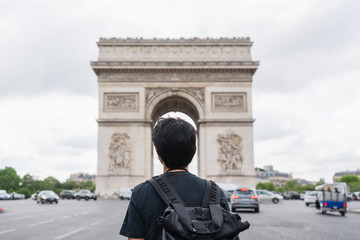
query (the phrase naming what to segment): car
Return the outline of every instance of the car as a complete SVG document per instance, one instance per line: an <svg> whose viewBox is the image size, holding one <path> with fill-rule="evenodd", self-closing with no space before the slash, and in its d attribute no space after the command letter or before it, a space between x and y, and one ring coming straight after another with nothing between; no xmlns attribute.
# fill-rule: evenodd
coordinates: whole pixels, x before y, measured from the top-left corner
<svg viewBox="0 0 360 240"><path fill-rule="evenodd" d="M84 199L87 201L90 199L93 199L95 202L97 199L97 195L89 190L87 189L81 189L83 190L79 190L76 194L76 198L77 200Z"/></svg>
<svg viewBox="0 0 360 240"><path fill-rule="evenodd" d="M284 200L288 200L289 198L289 196L287 194L275 191L271 191L272 193L277 194L282 196Z"/></svg>
<svg viewBox="0 0 360 240"><path fill-rule="evenodd" d="M223 191L228 201L229 202L230 202L232 194L233 194L234 190L238 188L235 184L227 183L217 183L217 184Z"/></svg>
<svg viewBox="0 0 360 240"><path fill-rule="evenodd" d="M15 192L12 192L10 195L10 199L15 200L20 200L21 199L21 195Z"/></svg>
<svg viewBox="0 0 360 240"><path fill-rule="evenodd" d="M234 190L233 194L232 194L230 202L231 210L233 212L235 212L237 208L244 209L254 209L254 211L258 213L259 211L259 200L257 195L255 189L247 188L241 188Z"/></svg>
<svg viewBox="0 0 360 240"><path fill-rule="evenodd" d="M289 191L288 193L289 199L300 199L300 194L298 192L294 191Z"/></svg>
<svg viewBox="0 0 360 240"><path fill-rule="evenodd" d="M4 190L0 190L1 191L0 194L0 200L9 200L10 199L10 195Z"/></svg>
<svg viewBox="0 0 360 240"><path fill-rule="evenodd" d="M50 190L42 190L44 191L40 191L37 195L37 201L38 205L40 203L45 204L43 203L49 202L51 205L54 201L57 205L58 203L59 197L54 191Z"/></svg>
<svg viewBox="0 0 360 240"><path fill-rule="evenodd" d="M360 199L360 192L353 192L352 195L352 200L357 201L359 201Z"/></svg>
<svg viewBox="0 0 360 240"><path fill-rule="evenodd" d="M309 206L311 204L316 204L317 192L318 191L306 191L304 197L304 201L306 206Z"/></svg>
<svg viewBox="0 0 360 240"><path fill-rule="evenodd" d="M275 204L279 203L279 201L284 199L281 195L272 193L272 192L265 190L258 189L260 190L256 190L256 192L258 196L260 202L264 202L269 201L273 202Z"/></svg>
<svg viewBox="0 0 360 240"><path fill-rule="evenodd" d="M133 190L132 188L126 187L121 187L123 188L119 188L119 193L118 195L121 200L128 199L130 200Z"/></svg>
<svg viewBox="0 0 360 240"><path fill-rule="evenodd" d="M60 192L60 198L63 199L75 199L76 197L76 192L72 190L62 190L64 191Z"/></svg>

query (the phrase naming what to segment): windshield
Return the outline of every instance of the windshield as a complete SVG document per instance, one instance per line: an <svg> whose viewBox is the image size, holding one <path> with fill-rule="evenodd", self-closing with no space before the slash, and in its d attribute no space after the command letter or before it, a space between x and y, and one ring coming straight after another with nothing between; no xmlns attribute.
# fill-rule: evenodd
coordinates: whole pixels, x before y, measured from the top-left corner
<svg viewBox="0 0 360 240"><path fill-rule="evenodd" d="M254 191L252 190L236 190L235 194L238 195L254 195Z"/></svg>
<svg viewBox="0 0 360 240"><path fill-rule="evenodd" d="M50 191L45 191L41 194L48 196L55 196L56 194L54 192Z"/></svg>

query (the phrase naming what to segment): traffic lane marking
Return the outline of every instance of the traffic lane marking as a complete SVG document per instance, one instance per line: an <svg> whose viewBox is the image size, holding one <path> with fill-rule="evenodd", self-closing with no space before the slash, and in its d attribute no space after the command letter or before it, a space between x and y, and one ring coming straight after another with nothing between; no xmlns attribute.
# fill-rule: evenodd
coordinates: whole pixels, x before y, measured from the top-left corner
<svg viewBox="0 0 360 240"><path fill-rule="evenodd" d="M1 231L0 234L4 234L10 232L16 231L16 229L8 229L10 230Z"/></svg>
<svg viewBox="0 0 360 240"><path fill-rule="evenodd" d="M66 238L67 237L83 230L87 228L88 227L83 227L81 228L80 228L68 233L55 237L54 236L54 240Z"/></svg>
<svg viewBox="0 0 360 240"><path fill-rule="evenodd" d="M98 221L91 224L91 226L94 226L99 224L105 221L105 219Z"/></svg>
<svg viewBox="0 0 360 240"><path fill-rule="evenodd" d="M50 220L49 220L37 223L28 225L28 227L32 227L44 224L53 222L56 220L52 219Z"/></svg>

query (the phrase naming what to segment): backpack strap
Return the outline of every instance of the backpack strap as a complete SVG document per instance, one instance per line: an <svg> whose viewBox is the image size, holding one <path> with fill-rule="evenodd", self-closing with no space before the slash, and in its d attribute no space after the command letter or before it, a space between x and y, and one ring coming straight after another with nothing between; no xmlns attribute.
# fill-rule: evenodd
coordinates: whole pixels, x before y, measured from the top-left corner
<svg viewBox="0 0 360 240"><path fill-rule="evenodd" d="M221 191L218 185L214 182L210 180L209 182L207 179L206 184L206 186L204 194L202 201L201 207L205 208L209 206L209 205L220 204L220 191Z"/></svg>
<svg viewBox="0 0 360 240"><path fill-rule="evenodd" d="M166 178L166 176L162 174L162 175L152 177L152 179L147 180L154 188L159 195L162 199L168 206L172 206L174 208L178 215L180 220L188 230L192 231L193 230L193 226L191 224L191 218L189 214L185 208L182 200L176 191Z"/></svg>
<svg viewBox="0 0 360 240"><path fill-rule="evenodd" d="M155 189L166 204L169 205L172 203L179 203L184 205L184 203L180 196L179 196L177 192L172 185L167 179L165 175L163 173L162 175L151 177L153 178L149 180L153 180L155 184L155 187L154 184L150 182ZM164 195L166 196L168 200L164 200L164 196L162 195ZM170 202L167 201L169 200ZM160 193L159 191L160 189Z"/></svg>

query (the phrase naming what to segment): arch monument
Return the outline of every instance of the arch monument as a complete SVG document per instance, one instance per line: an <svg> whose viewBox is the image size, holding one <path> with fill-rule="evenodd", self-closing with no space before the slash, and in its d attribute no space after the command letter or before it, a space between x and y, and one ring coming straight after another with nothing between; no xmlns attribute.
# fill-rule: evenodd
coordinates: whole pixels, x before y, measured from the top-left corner
<svg viewBox="0 0 360 240"><path fill-rule="evenodd" d="M90 63L98 78L99 103L98 128L98 152L96 190L100 195L109 197L121 187L132 187L151 177L153 173L153 149L151 139L151 132L157 118L165 113L172 111L180 111L191 117L197 126L198 148L198 176L223 183L233 183L239 186L255 187L255 178L253 148L252 83L253 76L259 64L257 61L253 61L250 52L252 44L249 38L191 39L138 39L100 38L98 60Z"/></svg>

